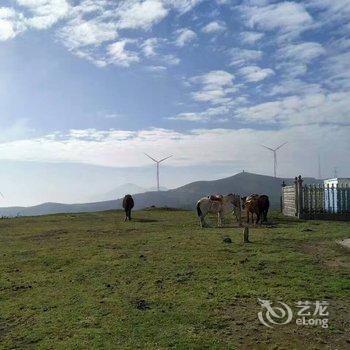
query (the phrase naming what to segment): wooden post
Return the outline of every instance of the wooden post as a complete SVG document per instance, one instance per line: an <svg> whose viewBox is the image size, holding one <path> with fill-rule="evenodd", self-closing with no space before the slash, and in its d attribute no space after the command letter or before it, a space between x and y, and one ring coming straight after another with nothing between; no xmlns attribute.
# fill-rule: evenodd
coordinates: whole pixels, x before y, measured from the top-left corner
<svg viewBox="0 0 350 350"><path fill-rule="evenodd" d="M298 216L299 210L299 205L298 207L299 202L298 197L298 179L296 176L294 182L295 198L295 216Z"/></svg>
<svg viewBox="0 0 350 350"><path fill-rule="evenodd" d="M299 175L297 179L297 192L298 210L298 218L302 218L301 217L303 210L303 189L302 185L303 181L301 175Z"/></svg>
<svg viewBox="0 0 350 350"><path fill-rule="evenodd" d="M243 232L243 239L244 243L250 243L249 238L249 229L248 227L244 227Z"/></svg>
<svg viewBox="0 0 350 350"><path fill-rule="evenodd" d="M286 185L283 179L282 186L282 193L280 199L280 207L281 213L283 213L284 203L284 187L286 187Z"/></svg>

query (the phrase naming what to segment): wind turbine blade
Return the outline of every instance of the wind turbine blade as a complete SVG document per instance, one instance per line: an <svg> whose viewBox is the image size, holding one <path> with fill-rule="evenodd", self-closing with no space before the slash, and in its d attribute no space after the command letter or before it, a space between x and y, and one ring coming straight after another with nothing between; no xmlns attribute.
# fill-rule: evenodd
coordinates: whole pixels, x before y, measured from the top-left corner
<svg viewBox="0 0 350 350"><path fill-rule="evenodd" d="M271 148L261 144L261 146L271 151L275 151L275 150Z"/></svg>
<svg viewBox="0 0 350 350"><path fill-rule="evenodd" d="M288 143L289 142L286 142L282 144L275 149L276 151Z"/></svg>
<svg viewBox="0 0 350 350"><path fill-rule="evenodd" d="M155 162L158 163L158 161L149 155L145 153L144 153L146 156Z"/></svg>
<svg viewBox="0 0 350 350"><path fill-rule="evenodd" d="M172 155L169 156L164 158L160 160L159 159L159 163L160 163L174 156Z"/></svg>

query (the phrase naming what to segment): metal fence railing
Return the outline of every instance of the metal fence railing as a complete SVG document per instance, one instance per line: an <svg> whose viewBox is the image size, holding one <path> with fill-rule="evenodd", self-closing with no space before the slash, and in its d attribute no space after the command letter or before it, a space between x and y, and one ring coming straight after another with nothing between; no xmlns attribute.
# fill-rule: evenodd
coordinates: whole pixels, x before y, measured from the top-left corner
<svg viewBox="0 0 350 350"><path fill-rule="evenodd" d="M303 180L300 175L298 178L295 178L294 185L288 186L282 185L281 208L284 215L308 219L316 218L323 219L350 219L350 188L347 184L333 185L325 185L321 184L313 185L303 185Z"/></svg>

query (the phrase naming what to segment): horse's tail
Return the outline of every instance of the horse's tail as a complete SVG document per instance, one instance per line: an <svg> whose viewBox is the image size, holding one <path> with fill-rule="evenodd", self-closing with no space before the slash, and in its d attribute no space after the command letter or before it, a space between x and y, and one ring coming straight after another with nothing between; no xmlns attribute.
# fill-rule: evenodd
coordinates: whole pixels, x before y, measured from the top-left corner
<svg viewBox="0 0 350 350"><path fill-rule="evenodd" d="M198 200L196 207L198 217L201 217L202 216L202 212L200 208L200 203Z"/></svg>

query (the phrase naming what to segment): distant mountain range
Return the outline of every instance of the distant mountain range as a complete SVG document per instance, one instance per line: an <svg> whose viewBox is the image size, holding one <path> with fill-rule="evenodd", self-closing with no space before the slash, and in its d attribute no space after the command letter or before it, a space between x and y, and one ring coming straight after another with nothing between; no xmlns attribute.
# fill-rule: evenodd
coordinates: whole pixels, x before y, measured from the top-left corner
<svg viewBox="0 0 350 350"><path fill-rule="evenodd" d="M103 194L100 194L92 197L91 200L95 202L100 201L107 201L120 198L124 196L126 194L134 194L148 192L156 191L156 187L146 188L147 187L142 187L132 183L127 183L122 185L121 185L114 189ZM165 187L160 187L161 192L162 191L166 191L169 190Z"/></svg>
<svg viewBox="0 0 350 350"><path fill-rule="evenodd" d="M245 172L242 172L230 177L212 181L197 181L175 189L164 191L150 191L133 195L135 202L135 209L139 209L152 206L161 207L169 207L189 209L193 209L197 200L202 197L211 194L220 194L237 193L243 195L247 195L253 193L267 194L270 198L271 207L278 208L280 203L281 185L283 180L287 184L292 184L294 179L288 178L278 178ZM0 208L0 216L28 216L63 213L90 212L117 209L121 208L122 199L77 204L45 203L36 206L26 207L14 207ZM306 184L324 182L313 178L303 178Z"/></svg>

